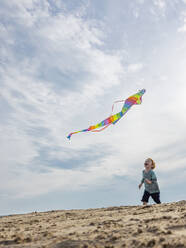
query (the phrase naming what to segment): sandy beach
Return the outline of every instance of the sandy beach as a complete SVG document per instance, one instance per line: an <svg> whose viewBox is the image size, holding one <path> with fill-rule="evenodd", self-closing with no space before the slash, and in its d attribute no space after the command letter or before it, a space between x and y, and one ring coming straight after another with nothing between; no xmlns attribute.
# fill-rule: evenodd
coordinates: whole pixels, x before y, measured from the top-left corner
<svg viewBox="0 0 186 248"><path fill-rule="evenodd" d="M0 247L17 247L21 248L25 247L68 248L75 248L102 247L106 248L117 247L148 247L177 248L186 247L186 200L178 202L158 205L140 206L124 206L82 210L63 210L44 212L37 212L19 215L4 216L0 218Z"/></svg>

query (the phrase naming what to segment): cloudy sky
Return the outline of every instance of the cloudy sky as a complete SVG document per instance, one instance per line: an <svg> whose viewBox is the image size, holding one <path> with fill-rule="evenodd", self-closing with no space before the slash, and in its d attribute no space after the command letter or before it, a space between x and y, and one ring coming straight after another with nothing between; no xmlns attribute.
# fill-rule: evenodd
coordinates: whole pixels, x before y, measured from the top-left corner
<svg viewBox="0 0 186 248"><path fill-rule="evenodd" d="M170 202L184 199L185 195L186 159L186 96L186 0L78 0L1 0L0 15L0 203L0 215L7 214L56 209L66 209L104 207L116 205L135 205L140 203L142 192L138 188L144 161L148 157L152 157L156 163L156 172L160 186L162 202ZM82 133L74 135L70 142L66 137L70 132L83 129L102 120L110 115L113 101L127 98L142 88L146 89L142 104L133 107L121 121L100 133ZM119 111L123 104L118 104L114 110Z"/></svg>

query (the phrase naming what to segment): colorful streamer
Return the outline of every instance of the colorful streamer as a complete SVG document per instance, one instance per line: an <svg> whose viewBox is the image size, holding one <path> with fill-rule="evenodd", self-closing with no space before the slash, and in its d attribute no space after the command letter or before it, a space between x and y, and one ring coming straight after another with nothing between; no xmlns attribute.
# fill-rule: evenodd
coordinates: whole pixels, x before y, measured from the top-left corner
<svg viewBox="0 0 186 248"><path fill-rule="evenodd" d="M101 122L86 129L84 129L80 131L73 132L68 135L67 138L70 139L72 135L81 132L85 132L89 131L94 132L98 132L102 131L108 127L109 125L114 124L120 120L126 112L130 109L132 105L137 104L141 104L143 95L146 91L144 88L137 93L131 96L125 100L115 101L112 107L112 111L113 113L114 105L114 104L120 102L124 102L124 104L121 111L113 115L112 114L107 118ZM97 129L99 130L94 130ZM101 129L98 129L99 128Z"/></svg>

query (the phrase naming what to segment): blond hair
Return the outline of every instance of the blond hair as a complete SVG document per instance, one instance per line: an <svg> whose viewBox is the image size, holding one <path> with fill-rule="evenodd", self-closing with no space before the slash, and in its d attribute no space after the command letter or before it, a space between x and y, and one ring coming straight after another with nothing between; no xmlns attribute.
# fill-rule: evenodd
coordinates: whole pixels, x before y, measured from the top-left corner
<svg viewBox="0 0 186 248"><path fill-rule="evenodd" d="M146 160L150 160L152 163L151 169L154 169L155 167L155 163L153 159L149 158Z"/></svg>

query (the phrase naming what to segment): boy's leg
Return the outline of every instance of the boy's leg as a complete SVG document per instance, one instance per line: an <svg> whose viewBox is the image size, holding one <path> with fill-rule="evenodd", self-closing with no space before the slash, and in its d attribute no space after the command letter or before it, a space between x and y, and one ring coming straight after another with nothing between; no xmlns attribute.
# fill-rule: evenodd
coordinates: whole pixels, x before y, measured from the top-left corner
<svg viewBox="0 0 186 248"><path fill-rule="evenodd" d="M145 190L141 201L143 202L143 205L147 205L150 195L150 193Z"/></svg>
<svg viewBox="0 0 186 248"><path fill-rule="evenodd" d="M160 197L160 193L152 193L151 196L153 199L157 204L161 204Z"/></svg>

